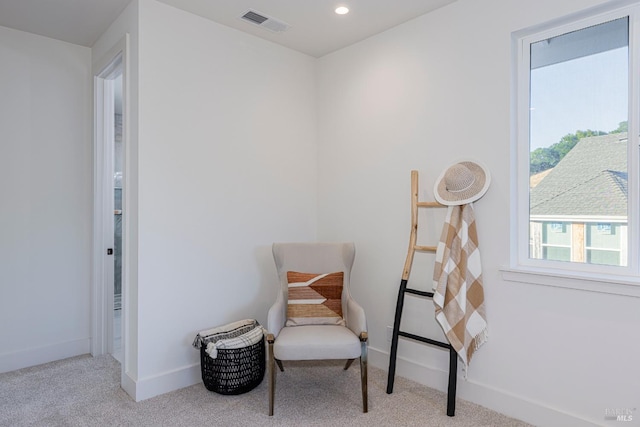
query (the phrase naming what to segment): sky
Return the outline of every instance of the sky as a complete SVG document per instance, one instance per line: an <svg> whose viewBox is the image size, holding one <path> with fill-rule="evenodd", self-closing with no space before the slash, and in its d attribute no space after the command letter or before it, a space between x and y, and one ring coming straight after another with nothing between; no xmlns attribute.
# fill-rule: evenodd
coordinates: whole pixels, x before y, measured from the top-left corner
<svg viewBox="0 0 640 427"><path fill-rule="evenodd" d="M535 69L531 73L531 127L530 150L551 145L560 141L562 137L577 130L597 130L609 132L617 128L620 122L627 120L628 100L628 48L624 47Z"/></svg>

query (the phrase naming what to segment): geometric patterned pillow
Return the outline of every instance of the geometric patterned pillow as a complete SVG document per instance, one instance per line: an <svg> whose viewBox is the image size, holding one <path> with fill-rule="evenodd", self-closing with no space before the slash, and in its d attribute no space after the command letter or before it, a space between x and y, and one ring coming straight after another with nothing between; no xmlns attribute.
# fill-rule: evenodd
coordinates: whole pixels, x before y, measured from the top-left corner
<svg viewBox="0 0 640 427"><path fill-rule="evenodd" d="M345 325L342 312L342 304L341 300L344 277L344 272L339 272L322 274L306 273L288 271L287 275L288 289L288 302L286 326L311 325Z"/></svg>

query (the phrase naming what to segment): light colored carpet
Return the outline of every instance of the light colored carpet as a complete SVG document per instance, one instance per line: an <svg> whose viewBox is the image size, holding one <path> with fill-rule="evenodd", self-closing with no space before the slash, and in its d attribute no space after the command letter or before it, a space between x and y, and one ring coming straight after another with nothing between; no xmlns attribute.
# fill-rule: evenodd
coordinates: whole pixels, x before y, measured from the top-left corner
<svg viewBox="0 0 640 427"><path fill-rule="evenodd" d="M253 391L237 396L224 396L206 390L202 383L136 403L120 387L120 365L110 356L93 357L85 355L19 370L0 375L0 426L187 426L191 425L226 426L320 426L324 427L367 426L527 426L528 424L502 415L480 406L458 399L455 418L446 416L446 394L399 377L394 382L394 394L386 394L386 371L369 367L369 413L362 413L359 368L355 363L347 372L343 371L343 362L285 362L285 373L278 372L277 378L275 412L273 417L268 416L267 378Z"/></svg>

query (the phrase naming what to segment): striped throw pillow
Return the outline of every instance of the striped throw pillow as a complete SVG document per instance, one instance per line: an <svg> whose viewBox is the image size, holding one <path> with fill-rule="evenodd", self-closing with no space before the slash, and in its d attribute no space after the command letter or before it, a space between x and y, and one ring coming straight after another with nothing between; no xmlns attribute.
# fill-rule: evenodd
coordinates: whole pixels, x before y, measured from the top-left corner
<svg viewBox="0 0 640 427"><path fill-rule="evenodd" d="M307 273L287 271L288 293L287 326L313 325L345 325L342 310L342 295L344 276L344 272L338 272L321 274Z"/></svg>

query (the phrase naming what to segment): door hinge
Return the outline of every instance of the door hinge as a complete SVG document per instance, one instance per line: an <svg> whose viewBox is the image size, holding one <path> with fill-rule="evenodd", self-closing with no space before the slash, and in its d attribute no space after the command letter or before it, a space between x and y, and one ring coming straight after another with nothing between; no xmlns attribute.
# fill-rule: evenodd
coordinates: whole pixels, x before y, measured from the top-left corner
<svg viewBox="0 0 640 427"><path fill-rule="evenodd" d="M107 255L113 255L113 248L108 248L107 251Z"/></svg>

